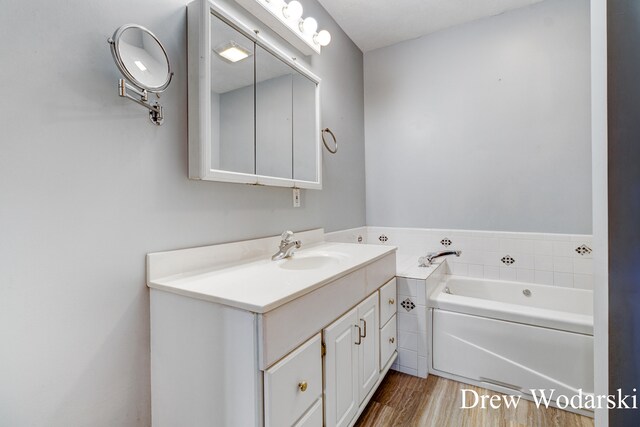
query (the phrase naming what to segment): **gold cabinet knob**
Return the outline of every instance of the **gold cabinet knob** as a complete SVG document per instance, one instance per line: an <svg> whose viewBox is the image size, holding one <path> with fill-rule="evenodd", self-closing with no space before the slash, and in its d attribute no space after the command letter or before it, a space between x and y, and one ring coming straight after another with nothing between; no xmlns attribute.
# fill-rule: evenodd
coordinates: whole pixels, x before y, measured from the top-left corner
<svg viewBox="0 0 640 427"><path fill-rule="evenodd" d="M395 299L391 298L390 298L388 302L389 302L390 305L393 305L395 303Z"/></svg>
<svg viewBox="0 0 640 427"><path fill-rule="evenodd" d="M390 337L389 340L389 342L393 344L395 342L395 338L394 337Z"/></svg>
<svg viewBox="0 0 640 427"><path fill-rule="evenodd" d="M298 384L298 387L301 392L305 392L307 389L308 385L306 381L303 381Z"/></svg>

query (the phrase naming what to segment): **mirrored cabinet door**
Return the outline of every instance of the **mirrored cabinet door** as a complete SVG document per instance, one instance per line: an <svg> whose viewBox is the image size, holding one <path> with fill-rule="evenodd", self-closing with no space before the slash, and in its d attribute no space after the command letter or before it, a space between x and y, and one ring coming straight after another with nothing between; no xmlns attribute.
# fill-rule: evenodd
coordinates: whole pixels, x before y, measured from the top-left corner
<svg viewBox="0 0 640 427"><path fill-rule="evenodd" d="M296 73L293 77L293 109L294 113L293 128L293 178L296 180L314 182L318 180L318 173L317 166L318 162L317 129L316 83L301 74Z"/></svg>
<svg viewBox="0 0 640 427"><path fill-rule="evenodd" d="M293 95L293 78L294 70L288 65L260 46L256 46L256 78L255 82L256 96L256 174L280 178L293 178L293 107L292 103Z"/></svg>
<svg viewBox="0 0 640 427"><path fill-rule="evenodd" d="M211 83L211 164L213 169L251 174L255 174L254 125L254 76L255 46L254 42L216 16L211 15L211 69L210 73Z"/></svg>

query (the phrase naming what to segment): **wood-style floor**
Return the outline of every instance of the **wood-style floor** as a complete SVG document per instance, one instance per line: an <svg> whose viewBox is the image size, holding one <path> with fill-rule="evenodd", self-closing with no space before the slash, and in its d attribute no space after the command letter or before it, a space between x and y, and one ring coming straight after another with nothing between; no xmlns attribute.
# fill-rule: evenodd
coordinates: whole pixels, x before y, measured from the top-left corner
<svg viewBox="0 0 640 427"><path fill-rule="evenodd" d="M474 427L528 427L547 426L570 427L593 427L593 419L554 408L537 408L533 402L521 399L516 408L484 409L477 408L469 409L461 409L461 389L471 389L481 394L499 394L495 392L431 375L426 379L415 377L390 370L357 422L356 427L416 426L451 427L457 426Z"/></svg>

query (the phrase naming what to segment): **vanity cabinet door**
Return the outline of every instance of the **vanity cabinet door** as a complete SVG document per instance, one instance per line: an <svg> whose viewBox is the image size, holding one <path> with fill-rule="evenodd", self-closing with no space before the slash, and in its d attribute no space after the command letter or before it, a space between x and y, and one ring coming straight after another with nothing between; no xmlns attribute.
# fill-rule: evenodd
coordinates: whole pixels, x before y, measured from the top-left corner
<svg viewBox="0 0 640 427"><path fill-rule="evenodd" d="M357 306L358 316L358 323L361 329L361 343L358 347L358 392L359 396L358 405L363 402L378 380L380 372L379 369L379 314L378 293L377 291Z"/></svg>
<svg viewBox="0 0 640 427"><path fill-rule="evenodd" d="M325 423L326 427L348 426L357 412L359 407L358 366L358 349L362 344L358 327L358 310L357 306L328 327L323 332L324 340L326 347L326 354L324 359L325 367Z"/></svg>

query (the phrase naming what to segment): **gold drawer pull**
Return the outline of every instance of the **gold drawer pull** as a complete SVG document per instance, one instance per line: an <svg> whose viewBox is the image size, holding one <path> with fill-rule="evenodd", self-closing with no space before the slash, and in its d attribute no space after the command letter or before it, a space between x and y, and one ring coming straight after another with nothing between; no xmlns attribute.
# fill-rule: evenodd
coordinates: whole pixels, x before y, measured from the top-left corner
<svg viewBox="0 0 640 427"><path fill-rule="evenodd" d="M395 338L394 337L390 337L392 338L389 338L389 341L392 345L395 341Z"/></svg>
<svg viewBox="0 0 640 427"><path fill-rule="evenodd" d="M395 303L395 299L391 298L390 298L388 302L391 306L392 305Z"/></svg>
<svg viewBox="0 0 640 427"><path fill-rule="evenodd" d="M298 387L301 392L305 392L307 389L308 385L306 381L303 381L298 384Z"/></svg>

